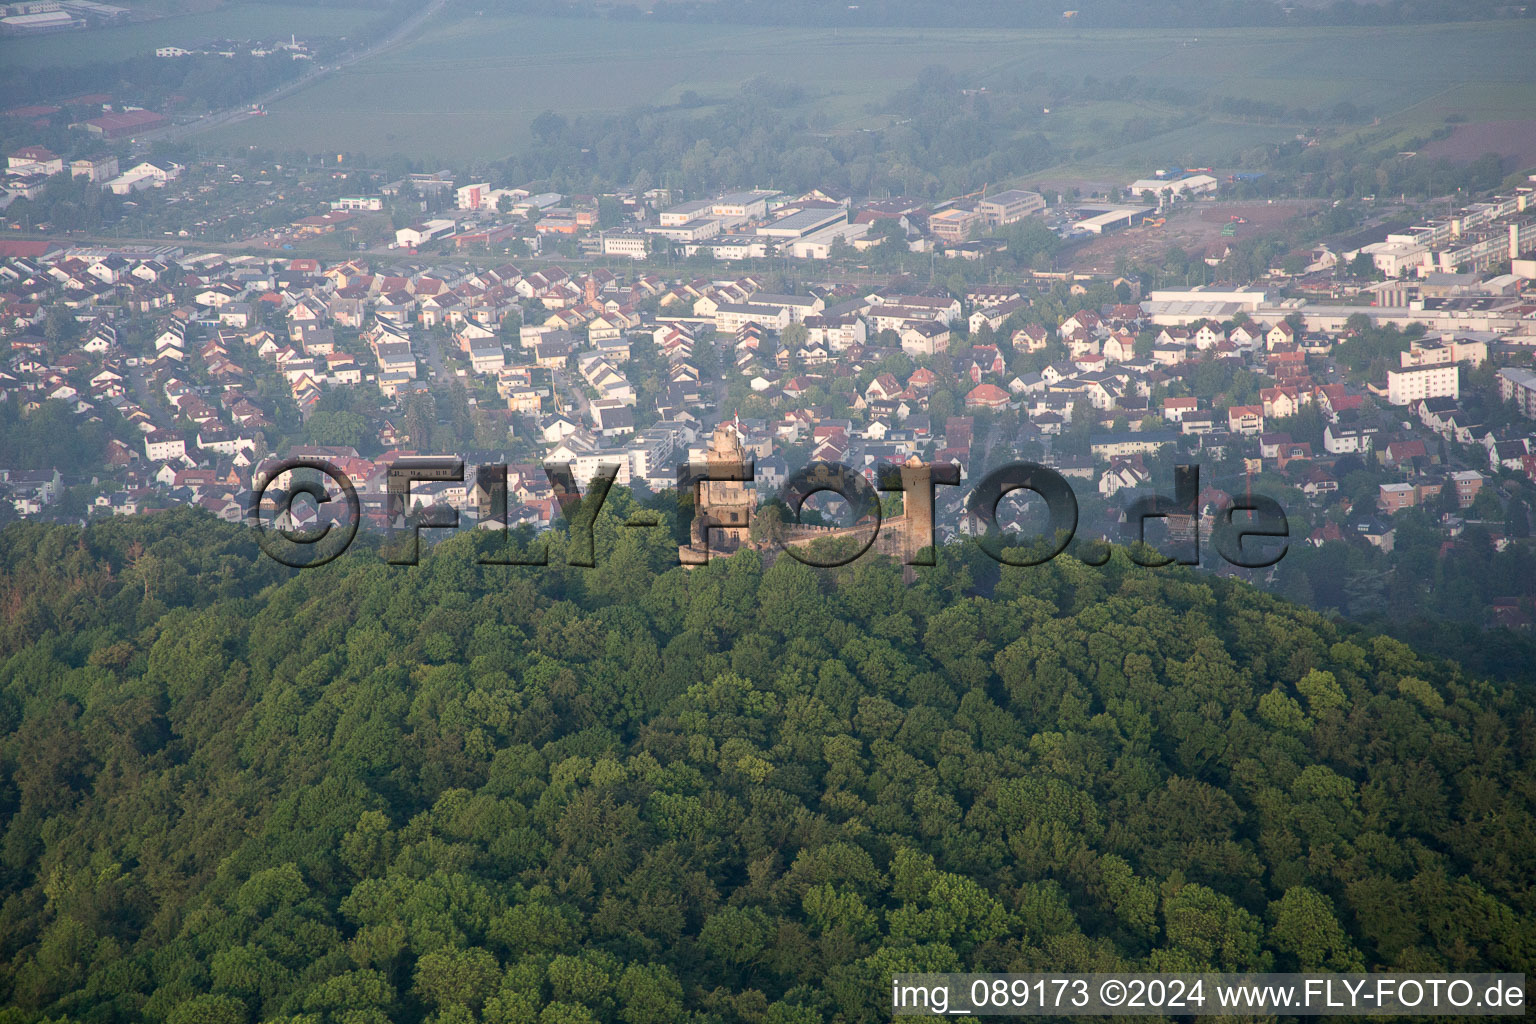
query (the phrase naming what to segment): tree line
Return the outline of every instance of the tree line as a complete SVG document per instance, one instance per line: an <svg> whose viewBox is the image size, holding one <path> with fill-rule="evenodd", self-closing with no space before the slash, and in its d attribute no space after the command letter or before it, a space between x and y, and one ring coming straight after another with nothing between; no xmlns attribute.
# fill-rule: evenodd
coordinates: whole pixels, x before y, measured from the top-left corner
<svg viewBox="0 0 1536 1024"><path fill-rule="evenodd" d="M597 569L567 569L558 529L546 568L507 569L477 563L500 540L479 531L442 542L416 568L392 567L361 547L326 567L297 573L258 556L251 534L190 509L72 529L20 523L0 537L0 1022L667 1022L780 1024L884 1020L889 974L907 970L1531 970L1536 832L1531 826L1531 695L1226 580L1112 562L1004 570L970 546L947 548L912 586L882 558L824 571L747 551L689 572L677 567L669 531L624 529L637 504L616 488L597 521Z"/></svg>

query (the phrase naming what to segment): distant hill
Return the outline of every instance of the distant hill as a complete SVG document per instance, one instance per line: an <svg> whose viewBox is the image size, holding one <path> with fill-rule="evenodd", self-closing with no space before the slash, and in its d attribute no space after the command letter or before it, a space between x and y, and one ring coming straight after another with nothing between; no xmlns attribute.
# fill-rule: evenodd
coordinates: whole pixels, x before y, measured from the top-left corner
<svg viewBox="0 0 1536 1024"><path fill-rule="evenodd" d="M597 525L598 568L566 569L558 534L546 569L479 566L483 534L445 540L413 567L390 567L368 549L301 573L260 557L249 533L186 510L79 529L18 524L0 537L0 1021L331 1022L800 1022L881 1020L892 970L1446 969L1526 972L1536 966L1536 839L1531 806L1536 730L1528 683L1496 687L1390 639L1347 629L1239 584L1116 560L1099 569L1062 557L1046 567L1002 573L973 546L947 548L914 586L880 560L828 571L745 553L690 572L673 566L674 540L662 530L622 529L629 498L616 491Z"/></svg>

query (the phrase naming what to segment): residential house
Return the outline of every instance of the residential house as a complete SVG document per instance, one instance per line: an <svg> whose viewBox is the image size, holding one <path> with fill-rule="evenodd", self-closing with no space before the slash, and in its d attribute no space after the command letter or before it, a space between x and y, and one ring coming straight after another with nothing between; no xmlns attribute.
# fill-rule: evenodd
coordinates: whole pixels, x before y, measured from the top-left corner
<svg viewBox="0 0 1536 1024"><path fill-rule="evenodd" d="M1111 459L1110 465L1100 477L1098 485L1099 493L1106 498L1112 497L1120 491L1126 489L1134 489L1151 483L1151 473L1146 467L1140 455L1127 457L1116 457Z"/></svg>
<svg viewBox="0 0 1536 1024"><path fill-rule="evenodd" d="M1378 432L1375 427L1358 425L1350 426L1342 426L1338 424L1329 424L1324 431L1324 449L1333 455L1369 452L1372 448L1374 435Z"/></svg>
<svg viewBox="0 0 1536 1024"><path fill-rule="evenodd" d="M1231 433L1243 435L1257 435L1263 432L1265 415L1263 406L1231 406L1228 411L1228 428Z"/></svg>

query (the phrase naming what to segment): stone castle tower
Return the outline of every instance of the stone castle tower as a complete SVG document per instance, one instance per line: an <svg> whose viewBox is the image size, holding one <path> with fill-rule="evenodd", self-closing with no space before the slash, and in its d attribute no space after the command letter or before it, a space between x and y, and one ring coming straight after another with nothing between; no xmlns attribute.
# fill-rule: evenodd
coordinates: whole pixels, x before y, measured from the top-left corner
<svg viewBox="0 0 1536 1024"><path fill-rule="evenodd" d="M702 565L715 555L726 556L752 543L750 530L758 499L753 484L746 481L710 480L699 485L699 500L695 510L688 544L679 549L680 560L685 566ZM934 501L930 477L936 468L913 455L898 470L906 505L903 513L882 519L876 536L867 541L875 552L895 558L901 563L905 582L916 580L915 565L932 565ZM715 428L705 455L713 477L720 468L745 464L748 459L735 425L724 421ZM868 522L845 528L787 526L776 542L795 549L821 540L842 537L867 537L872 527ZM765 541L756 545L761 549L771 549L774 543ZM958 476L944 482L958 483Z"/></svg>
<svg viewBox="0 0 1536 1024"><path fill-rule="evenodd" d="M683 556L685 562L703 562L707 553L729 554L749 542L751 521L757 504L756 490L750 481L711 480L700 485L699 503L695 510L689 544ZM716 425L705 455L713 477L718 468L746 463L747 456L735 426L728 421ZM707 544L704 536L708 529Z"/></svg>

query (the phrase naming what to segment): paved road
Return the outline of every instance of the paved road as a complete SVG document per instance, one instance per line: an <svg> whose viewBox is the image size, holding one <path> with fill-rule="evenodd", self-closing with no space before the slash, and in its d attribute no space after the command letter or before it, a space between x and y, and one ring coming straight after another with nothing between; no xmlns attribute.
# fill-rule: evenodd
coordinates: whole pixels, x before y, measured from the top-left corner
<svg viewBox="0 0 1536 1024"><path fill-rule="evenodd" d="M437 329L426 330L421 336L425 338L427 358L435 381L444 383L451 379L443 361Z"/></svg>
<svg viewBox="0 0 1536 1024"><path fill-rule="evenodd" d="M562 412L584 423L590 423L590 402L584 390L585 379L578 373L567 373L557 369L553 375L557 392L563 393L569 400L563 403Z"/></svg>
<svg viewBox="0 0 1536 1024"><path fill-rule="evenodd" d="M151 385L146 372L141 367L128 370L129 377L134 389L136 400L151 416L158 427L168 428L174 425L175 419L171 412L165 405L160 394Z"/></svg>
<svg viewBox="0 0 1536 1024"><path fill-rule="evenodd" d="M405 21L386 37L368 48L342 57L333 64L317 66L296 79L236 107L210 113L188 123L175 125L136 137L134 141L142 149L152 142L181 140L195 134L260 115L252 110L252 106L264 106L288 97L306 88L334 71L340 70L372 57L404 41L447 4L447 0L435 0Z"/></svg>

